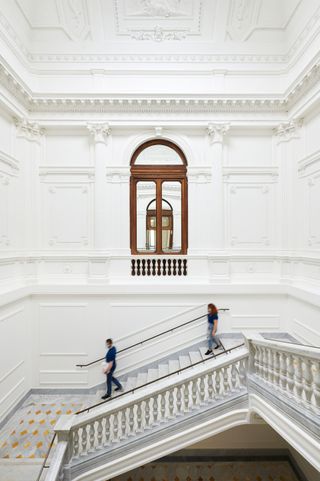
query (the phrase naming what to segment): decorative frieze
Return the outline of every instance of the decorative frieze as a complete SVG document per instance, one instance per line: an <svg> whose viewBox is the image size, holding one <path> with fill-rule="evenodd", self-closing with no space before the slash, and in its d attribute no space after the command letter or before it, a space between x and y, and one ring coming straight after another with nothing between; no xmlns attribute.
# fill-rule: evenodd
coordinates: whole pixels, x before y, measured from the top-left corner
<svg viewBox="0 0 320 481"><path fill-rule="evenodd" d="M211 144L218 143L222 143L226 135L230 128L230 124L226 123L209 123L207 128L207 132Z"/></svg>
<svg viewBox="0 0 320 481"><path fill-rule="evenodd" d="M280 124L274 129L274 133L277 138L277 140L278 144L282 142L287 142L293 139L296 139L300 137L300 130L302 126L303 122L303 119L293 119L291 120Z"/></svg>
<svg viewBox="0 0 320 481"><path fill-rule="evenodd" d="M45 133L45 129L36 122L32 122L25 118L16 118L15 116L14 121L17 131L17 137L23 138L30 141L40 142L41 138Z"/></svg>
<svg viewBox="0 0 320 481"><path fill-rule="evenodd" d="M111 135L111 129L109 123L105 122L101 122L103 123L87 123L87 127L89 131L91 137L95 143L99 143L99 142L107 144L109 136Z"/></svg>

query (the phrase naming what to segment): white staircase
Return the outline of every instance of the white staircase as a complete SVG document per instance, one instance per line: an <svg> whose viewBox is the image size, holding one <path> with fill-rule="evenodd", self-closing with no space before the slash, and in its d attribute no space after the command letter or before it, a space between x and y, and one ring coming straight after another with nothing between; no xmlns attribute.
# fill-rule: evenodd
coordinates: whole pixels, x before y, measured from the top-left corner
<svg viewBox="0 0 320 481"><path fill-rule="evenodd" d="M127 379L125 389L131 391L78 415L61 417L56 426L58 441L46 481L105 481L154 460L179 450L224 430L250 421L251 416L256 413L270 424L314 466L320 471L319 451L320 447L320 350L268 340L253 336L246 344L216 357L208 358L204 355L205 348L201 347L180 355Z"/></svg>

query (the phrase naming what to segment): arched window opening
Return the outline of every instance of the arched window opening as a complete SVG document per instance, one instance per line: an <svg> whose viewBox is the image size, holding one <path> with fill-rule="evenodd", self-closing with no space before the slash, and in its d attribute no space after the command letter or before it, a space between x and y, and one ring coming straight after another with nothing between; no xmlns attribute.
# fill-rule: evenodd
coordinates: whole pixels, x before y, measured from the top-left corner
<svg viewBox="0 0 320 481"><path fill-rule="evenodd" d="M183 153L179 147L169 141L156 139L141 145L134 153L131 160L130 200L131 244L131 254L187 254L187 183L186 168L187 162Z"/></svg>

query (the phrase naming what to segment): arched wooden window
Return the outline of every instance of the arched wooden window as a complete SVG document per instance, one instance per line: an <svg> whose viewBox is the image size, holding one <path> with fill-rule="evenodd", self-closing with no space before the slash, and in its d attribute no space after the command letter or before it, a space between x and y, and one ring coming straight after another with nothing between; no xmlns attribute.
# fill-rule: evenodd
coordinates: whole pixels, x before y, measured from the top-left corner
<svg viewBox="0 0 320 481"><path fill-rule="evenodd" d="M187 253L188 220L187 197L187 160L181 149L171 141L156 139L143 144L134 152L131 161L130 196L130 221L131 225L130 232L131 254L157 254L162 255Z"/></svg>

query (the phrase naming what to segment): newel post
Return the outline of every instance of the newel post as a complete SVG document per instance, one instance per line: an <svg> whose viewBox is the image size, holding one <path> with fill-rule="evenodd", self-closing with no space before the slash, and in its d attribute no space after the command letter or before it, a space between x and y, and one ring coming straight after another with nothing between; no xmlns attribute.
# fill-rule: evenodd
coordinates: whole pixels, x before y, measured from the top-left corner
<svg viewBox="0 0 320 481"><path fill-rule="evenodd" d="M72 457L73 452L73 448L71 428L76 418L76 415L61 415L58 420L55 426L54 430L57 437L57 442L67 442L68 448L67 446L67 451L65 457L65 464L68 464Z"/></svg>

